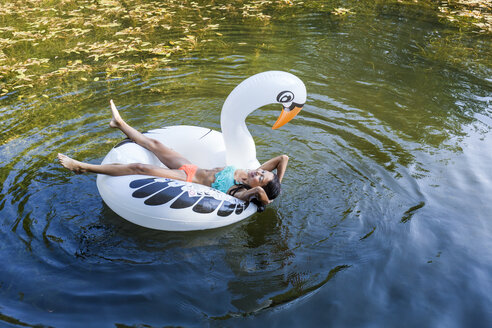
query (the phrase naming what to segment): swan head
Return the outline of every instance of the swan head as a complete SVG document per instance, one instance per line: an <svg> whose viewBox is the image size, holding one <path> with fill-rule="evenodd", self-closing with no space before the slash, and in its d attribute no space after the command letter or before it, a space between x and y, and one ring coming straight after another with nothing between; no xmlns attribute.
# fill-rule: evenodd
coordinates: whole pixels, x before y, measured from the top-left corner
<svg viewBox="0 0 492 328"><path fill-rule="evenodd" d="M278 129L294 118L302 109L306 101L307 94L305 85L298 77L290 73L282 71L268 71L254 75L243 82L250 85L252 93L250 94L250 98L257 98L256 108L273 103L278 103L282 105L282 110L272 129Z"/></svg>
<svg viewBox="0 0 492 328"><path fill-rule="evenodd" d="M285 90L281 92L277 95L277 102L283 105L282 111L274 125L273 124L272 129L277 129L284 125L294 118L302 109L306 100L306 92L305 88L299 88L295 93L289 90ZM301 101L297 100L296 102L296 93L298 99L301 99ZM304 86L304 84L301 85Z"/></svg>
<svg viewBox="0 0 492 328"><path fill-rule="evenodd" d="M282 112L273 127L273 129L279 128L294 118L301 110L306 101L307 95L306 88L303 82L296 76L290 73L282 71L268 71L253 75L240 83L231 93L224 103L222 114L222 118L226 120L233 116L239 121L245 119L254 110L269 104L278 103L282 105Z"/></svg>
<svg viewBox="0 0 492 328"><path fill-rule="evenodd" d="M223 106L221 116L221 124L226 150L226 159L227 165L233 165L244 168L256 168L259 166L256 157L256 149L254 141L246 126L245 121L248 115L255 110L266 105L277 103L282 105L282 110L280 115L272 128L277 129L283 126L295 117L302 109L307 97L306 87L300 79L291 73L280 71L268 71L253 75L240 83L230 94L227 98Z"/></svg>

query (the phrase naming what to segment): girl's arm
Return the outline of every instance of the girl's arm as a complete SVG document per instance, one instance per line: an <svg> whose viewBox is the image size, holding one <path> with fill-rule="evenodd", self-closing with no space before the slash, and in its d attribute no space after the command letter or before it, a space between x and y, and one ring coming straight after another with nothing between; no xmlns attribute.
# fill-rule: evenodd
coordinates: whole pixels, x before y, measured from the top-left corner
<svg viewBox="0 0 492 328"><path fill-rule="evenodd" d="M265 170L272 171L276 169L277 169L277 175L279 178L280 182L281 182L286 170L289 158L287 155L282 155L275 157L264 163L260 166L260 168Z"/></svg>
<svg viewBox="0 0 492 328"><path fill-rule="evenodd" d="M249 201L253 198L257 198L262 204L266 205L272 202L268 197L265 192L263 188L259 186L255 187L247 190L246 189L238 190L235 194L234 192L234 197L238 198L245 201Z"/></svg>

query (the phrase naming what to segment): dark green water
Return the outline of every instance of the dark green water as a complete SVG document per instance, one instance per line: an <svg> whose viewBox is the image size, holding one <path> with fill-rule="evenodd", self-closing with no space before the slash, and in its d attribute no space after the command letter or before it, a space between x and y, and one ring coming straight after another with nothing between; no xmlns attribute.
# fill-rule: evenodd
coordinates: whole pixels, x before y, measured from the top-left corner
<svg viewBox="0 0 492 328"><path fill-rule="evenodd" d="M0 195L0 326L105 327L220 326L229 327L339 327L360 326L383 327L489 327L492 322L492 138L492 68L423 57L422 50L432 39L448 32L445 27L402 15L353 16L340 21L324 14L312 14L258 28L229 23L221 26L225 46L184 55L178 64L149 76L79 83L80 89L60 92L56 85L44 92L50 99L18 100L16 93L1 98ZM288 71L302 78L308 89L308 103L296 119L278 131L271 130L280 106L268 106L248 117L248 126L255 139L260 162L284 152L291 157L281 197L264 212L229 227L201 232L173 233L151 230L132 225L112 212L100 199L93 175L74 175L62 169L55 161L57 151L96 164L123 136L109 127L109 99L114 99L126 121L142 131L167 125L186 124L220 129L220 109L227 95L241 80L255 73L271 69ZM471 44L481 56L490 56L490 39L478 39Z"/></svg>

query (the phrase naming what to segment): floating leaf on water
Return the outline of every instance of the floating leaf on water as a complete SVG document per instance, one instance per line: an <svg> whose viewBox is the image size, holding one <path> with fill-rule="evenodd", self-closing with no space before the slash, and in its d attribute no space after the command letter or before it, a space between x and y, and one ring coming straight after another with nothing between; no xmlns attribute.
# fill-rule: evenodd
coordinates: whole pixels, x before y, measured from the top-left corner
<svg viewBox="0 0 492 328"><path fill-rule="evenodd" d="M118 27L122 24L115 22L107 24L101 24L97 25L98 27L103 28L107 28Z"/></svg>
<svg viewBox="0 0 492 328"><path fill-rule="evenodd" d="M268 24L272 17L265 14L275 12L278 17L283 14L276 9L288 8L294 5L300 9L305 6L323 8L342 18L352 13L350 8L328 8L330 2L318 1L307 4L291 0L250 0L217 4L213 1L207 4L192 0L155 1L87 0L75 1L71 0L53 1L57 6L48 6L48 1L28 0L0 1L0 15L3 25L15 24L15 26L0 26L0 78L2 82L0 89L13 90L17 86L28 87L23 81L32 81L48 83L49 79L82 72L109 72L113 74L132 71L134 62L146 56L160 56L160 60L168 58L178 52L185 53L210 42L220 41L223 34L216 31L220 21L239 18L258 21L263 24ZM492 32L489 0L459 0L442 2L435 9L442 19L448 21L454 20L456 24L465 23L484 33ZM163 38L180 38L187 35L183 40L162 42L162 29L177 32ZM130 60L124 67L109 68L121 59ZM60 67L63 63L59 58L65 58L68 53L73 62L64 67ZM52 60L50 64L34 57L45 57L47 52ZM80 59L89 57L92 65L84 65ZM20 52L19 45L30 47L29 51ZM21 67L28 69L16 74ZM204 36L207 31L214 31L208 35ZM239 41L240 46L247 43ZM51 68L52 72L45 72Z"/></svg>
<svg viewBox="0 0 492 328"><path fill-rule="evenodd" d="M95 78L94 79L95 82L99 81L99 77L97 77Z"/></svg>

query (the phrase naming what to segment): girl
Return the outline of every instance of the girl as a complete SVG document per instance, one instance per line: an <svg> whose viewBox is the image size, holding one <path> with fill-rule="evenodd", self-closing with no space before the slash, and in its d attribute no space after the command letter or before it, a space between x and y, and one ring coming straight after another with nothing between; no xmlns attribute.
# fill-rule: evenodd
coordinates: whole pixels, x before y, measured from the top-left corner
<svg viewBox="0 0 492 328"><path fill-rule="evenodd" d="M247 201L255 199L262 205L266 205L279 195L281 188L281 182L287 167L288 159L287 155L278 156L269 160L255 170L238 169L233 166L229 166L211 169L203 169L196 166L177 152L154 139L149 138L128 125L121 117L115 105L111 99L112 119L109 124L111 128L118 128L129 138L139 145L154 153L157 157L167 168L160 167L148 164L135 163L129 164L111 164L97 165L81 162L59 153L58 158L62 166L78 174L88 172L104 174L115 176L140 174L168 178L201 184L214 188L238 198ZM277 174L270 171L277 170Z"/></svg>

